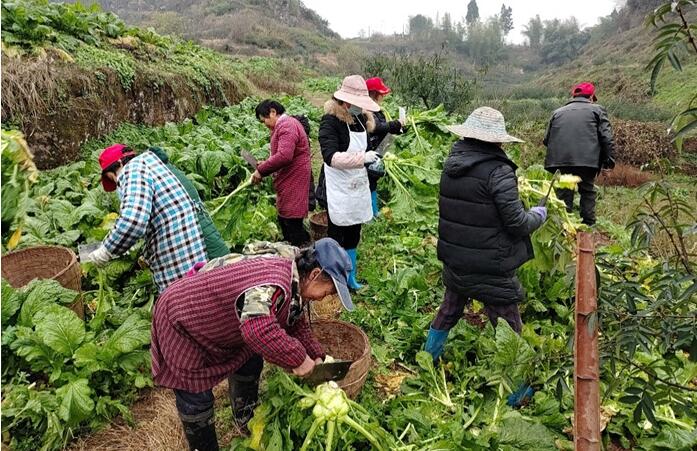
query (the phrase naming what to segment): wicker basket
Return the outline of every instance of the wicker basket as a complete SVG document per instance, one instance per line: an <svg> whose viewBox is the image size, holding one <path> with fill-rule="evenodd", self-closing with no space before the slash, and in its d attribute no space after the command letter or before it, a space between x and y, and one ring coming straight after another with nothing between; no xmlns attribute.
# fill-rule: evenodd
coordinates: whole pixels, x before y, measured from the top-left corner
<svg viewBox="0 0 697 451"><path fill-rule="evenodd" d="M2 276L12 287L19 288L24 286L34 279L53 279L60 283L63 287L81 292L81 269L74 252L68 248L56 246L36 246L9 253L3 256L1 264ZM80 318L84 318L84 307L81 294L75 303L70 307Z"/></svg>
<svg viewBox="0 0 697 451"><path fill-rule="evenodd" d="M314 213L309 217L311 233L313 240L317 241L327 236L328 228L328 215L327 211L319 211L321 212Z"/></svg>
<svg viewBox="0 0 697 451"><path fill-rule="evenodd" d="M340 298L337 293L332 295L329 295L319 301L312 302L310 305L310 318L313 320L337 319L340 315L343 309Z"/></svg>
<svg viewBox="0 0 697 451"><path fill-rule="evenodd" d="M367 378L368 372L371 366L371 347L367 336L361 329L354 325L343 321L333 320L320 320L312 324L313 332L327 354L337 359L345 359L354 361L345 377L336 383L346 392L349 398L354 399L358 396Z"/></svg>

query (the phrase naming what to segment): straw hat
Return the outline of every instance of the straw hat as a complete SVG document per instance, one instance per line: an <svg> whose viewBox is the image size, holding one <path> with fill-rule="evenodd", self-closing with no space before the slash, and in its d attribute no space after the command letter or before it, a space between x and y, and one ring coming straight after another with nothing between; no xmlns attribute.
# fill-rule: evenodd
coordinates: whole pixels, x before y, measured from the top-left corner
<svg viewBox="0 0 697 451"><path fill-rule="evenodd" d="M380 111L380 106L370 98L365 80L361 75L351 75L346 77L345 77L339 90L334 93L334 97L337 99L359 107L365 110L375 112Z"/></svg>
<svg viewBox="0 0 697 451"><path fill-rule="evenodd" d="M505 123L503 115L499 111L489 107L480 107L472 112L463 124L457 125L445 126L449 131L463 138L471 138L487 142L495 143L518 142L524 142L524 141L508 134L506 130Z"/></svg>

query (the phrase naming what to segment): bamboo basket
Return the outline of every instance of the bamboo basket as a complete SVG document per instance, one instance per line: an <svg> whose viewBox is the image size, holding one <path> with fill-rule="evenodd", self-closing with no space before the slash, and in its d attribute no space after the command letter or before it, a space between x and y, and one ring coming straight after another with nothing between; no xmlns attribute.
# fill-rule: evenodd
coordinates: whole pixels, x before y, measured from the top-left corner
<svg viewBox="0 0 697 451"><path fill-rule="evenodd" d="M358 396L366 381L371 364L371 348L367 335L359 328L351 323L335 320L320 320L312 324L312 329L315 336L322 345L325 352L336 359L345 359L354 361L345 377L336 383L344 390L349 398L354 399Z"/></svg>
<svg viewBox="0 0 697 451"><path fill-rule="evenodd" d="M2 277L14 288L19 288L25 286L34 279L54 279L64 287L81 293L81 269L74 252L68 248L57 246L36 246L9 253L2 257L1 266ZM81 294L76 302L69 306L80 318L84 318L84 307Z"/></svg>
<svg viewBox="0 0 697 451"><path fill-rule="evenodd" d="M321 301L315 301L310 304L310 317L313 321L318 320L325 320L338 319L343 309L340 298L338 294L325 296Z"/></svg>
<svg viewBox="0 0 697 451"><path fill-rule="evenodd" d="M327 211L321 211L312 214L309 218L312 238L316 241L323 238L327 236L328 230L328 215Z"/></svg>

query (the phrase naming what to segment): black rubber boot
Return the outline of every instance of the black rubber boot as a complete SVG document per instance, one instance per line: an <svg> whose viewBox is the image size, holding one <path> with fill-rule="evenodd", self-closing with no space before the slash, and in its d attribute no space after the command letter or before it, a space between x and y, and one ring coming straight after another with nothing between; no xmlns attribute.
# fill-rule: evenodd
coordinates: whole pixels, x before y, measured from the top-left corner
<svg viewBox="0 0 697 451"><path fill-rule="evenodd" d="M189 446L189 451L219 451L219 448L216 434L213 410L196 415L180 415L185 433Z"/></svg>
<svg viewBox="0 0 697 451"><path fill-rule="evenodd" d="M254 410L258 404L259 380L257 376L245 376L234 374L229 379L229 393L233 415L236 423L239 428L245 428L250 419L252 418Z"/></svg>

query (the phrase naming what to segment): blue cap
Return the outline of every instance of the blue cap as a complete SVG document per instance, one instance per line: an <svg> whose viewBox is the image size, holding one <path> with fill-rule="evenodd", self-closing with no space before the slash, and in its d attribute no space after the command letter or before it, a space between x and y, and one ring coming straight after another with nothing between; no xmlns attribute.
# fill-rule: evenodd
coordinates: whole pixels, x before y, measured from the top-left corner
<svg viewBox="0 0 697 451"><path fill-rule="evenodd" d="M314 246L317 260L325 273L326 273L332 278L337 292L344 307L350 311L354 310L354 306L352 302L350 293L347 285L348 275L352 268L351 260L345 250L332 238L324 238L315 242Z"/></svg>

